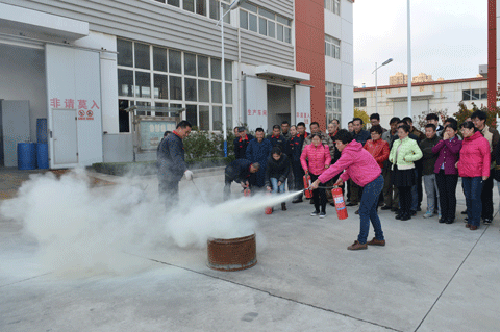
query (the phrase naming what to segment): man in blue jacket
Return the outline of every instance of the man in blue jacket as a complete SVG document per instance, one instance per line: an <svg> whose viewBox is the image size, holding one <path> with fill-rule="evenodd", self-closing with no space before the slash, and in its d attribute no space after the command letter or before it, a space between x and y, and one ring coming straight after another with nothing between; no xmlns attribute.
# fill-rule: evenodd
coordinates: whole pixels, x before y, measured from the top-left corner
<svg viewBox="0 0 500 332"><path fill-rule="evenodd" d="M178 183L184 174L187 180L192 180L193 176L192 172L186 169L186 164L184 160L184 150L182 140L190 134L193 126L187 121L180 121L175 130L162 140L157 150L158 177L159 185L158 189L160 195L165 195L173 200L170 202L174 204L178 201Z"/></svg>
<svg viewBox="0 0 500 332"><path fill-rule="evenodd" d="M271 154L272 146L270 141L265 138L265 131L261 128L257 128L255 132L256 138L252 139L249 144L246 151L246 158L252 162L258 162L261 166L258 172L256 173L254 185L261 188L265 186L265 179L266 167L267 161Z"/></svg>
<svg viewBox="0 0 500 332"><path fill-rule="evenodd" d="M232 182L240 183L243 188L250 187L251 178L252 174L257 172L261 166L257 162L253 163L249 160L245 159L237 159L232 162L226 166L225 171L224 201L228 200L231 194L230 187Z"/></svg>

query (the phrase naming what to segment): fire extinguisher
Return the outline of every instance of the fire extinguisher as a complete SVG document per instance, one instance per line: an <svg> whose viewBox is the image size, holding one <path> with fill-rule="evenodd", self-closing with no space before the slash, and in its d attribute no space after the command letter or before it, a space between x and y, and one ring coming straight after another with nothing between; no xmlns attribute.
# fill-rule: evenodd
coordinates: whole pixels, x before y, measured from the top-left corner
<svg viewBox="0 0 500 332"><path fill-rule="evenodd" d="M338 187L334 187L331 191L335 206L336 212L337 212L337 216L339 220L344 220L348 218L348 213L346 207L346 205L344 199L342 188Z"/></svg>
<svg viewBox="0 0 500 332"><path fill-rule="evenodd" d="M311 186L311 179L308 173L306 173L303 177L304 187L304 191L305 197L309 199L312 198L312 190L308 188Z"/></svg>
<svg viewBox="0 0 500 332"><path fill-rule="evenodd" d="M271 205L270 207L266 207L265 209L265 213L268 214L272 214L273 212L273 208ZM268 196L269 199L271 195L271 194L269 191L266 196Z"/></svg>
<svg viewBox="0 0 500 332"><path fill-rule="evenodd" d="M249 187L245 187L244 190L244 197L250 197L251 195L251 191Z"/></svg>

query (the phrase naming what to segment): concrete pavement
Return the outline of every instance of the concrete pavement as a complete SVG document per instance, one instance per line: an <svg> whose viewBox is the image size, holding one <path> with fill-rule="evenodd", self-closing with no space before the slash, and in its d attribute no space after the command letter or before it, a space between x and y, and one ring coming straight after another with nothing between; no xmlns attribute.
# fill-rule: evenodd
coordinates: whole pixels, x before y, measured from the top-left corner
<svg viewBox="0 0 500 332"><path fill-rule="evenodd" d="M22 225L4 218L0 220L0 331L214 331L231 330L254 331L499 331L500 279L498 275L500 268L500 222L496 216L493 225L470 231L464 227L463 218L458 212L464 209L465 199L458 185L457 222L451 225L439 224L437 218L422 219L423 212L405 222L395 220L393 212L383 211L379 213L387 243L386 247L371 247L365 251L352 252L345 249L357 238L360 217L354 214L356 207L349 209L349 219L338 221L333 207L327 206L327 219L309 216L313 206L307 203L287 204L288 210L266 215L263 211L252 216L257 220L258 264L248 270L229 273L213 271L206 266L206 249L182 249L168 243L155 249L131 248L131 252L116 254L135 259L142 265L141 270L118 276L62 277L43 269L37 257L38 243L22 231ZM215 173L197 174L196 185L207 194L202 198L215 203L222 198L223 176L221 171ZM192 184L183 180L180 191L196 200L200 196ZM133 179L154 192L157 186L155 176ZM123 178L94 175L108 182L131 181ZM235 197L240 196L241 187L233 185L232 190ZM500 201L495 187L494 203Z"/></svg>

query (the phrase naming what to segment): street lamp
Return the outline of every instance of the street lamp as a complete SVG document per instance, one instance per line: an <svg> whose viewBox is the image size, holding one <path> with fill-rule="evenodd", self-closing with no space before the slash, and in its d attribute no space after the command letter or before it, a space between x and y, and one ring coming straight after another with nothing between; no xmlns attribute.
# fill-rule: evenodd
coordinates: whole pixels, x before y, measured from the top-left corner
<svg viewBox="0 0 500 332"><path fill-rule="evenodd" d="M222 125L224 140L224 154L227 158L227 130L226 102L225 95L226 97L225 74L225 63L224 40L224 25L223 20L226 15L233 9L241 5L241 4L247 0L234 0L229 6L228 10L224 14L224 8L221 0L220 3L220 19L217 24L217 27L220 23L221 29L221 38L222 42L221 48L222 58L221 62L222 62L221 68L222 72L222 120L223 124Z"/></svg>
<svg viewBox="0 0 500 332"><path fill-rule="evenodd" d="M378 90L377 77L377 73L378 69L393 61L393 58L389 58L382 63L381 66L377 67L377 62L375 62L375 68L376 68L372 73L372 74L375 73L375 85L376 91L375 89L376 101L376 113L378 113Z"/></svg>
<svg viewBox="0 0 500 332"><path fill-rule="evenodd" d="M410 33L410 0L407 0L407 72L408 70L407 77L407 91L408 89L407 96L407 115L410 119L411 117L411 54Z"/></svg>

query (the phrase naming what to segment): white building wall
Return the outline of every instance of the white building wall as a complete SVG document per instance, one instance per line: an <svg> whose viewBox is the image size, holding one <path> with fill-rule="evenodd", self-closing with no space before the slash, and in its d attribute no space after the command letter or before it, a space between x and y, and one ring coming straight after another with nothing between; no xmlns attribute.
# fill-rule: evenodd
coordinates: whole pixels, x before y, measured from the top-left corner
<svg viewBox="0 0 500 332"><path fill-rule="evenodd" d="M118 104L118 83L117 54L113 52L117 52L117 40L116 36L106 34L98 32L91 31L89 36L83 37L75 42L76 46L110 51L113 53L103 52L100 55L101 87L102 113L102 119L103 131L110 134L119 133Z"/></svg>
<svg viewBox="0 0 500 332"><path fill-rule="evenodd" d="M325 55L325 81L340 84L342 85L342 99L341 103L342 119L342 126L347 128L347 124L353 117L353 7L353 3L349 0L341 0L340 17L329 10L325 9L325 33L341 40L341 55L339 60Z"/></svg>

